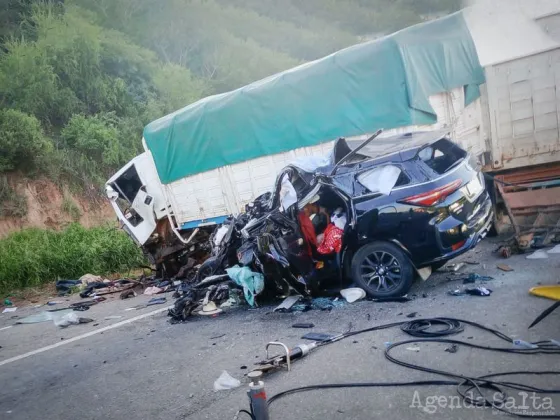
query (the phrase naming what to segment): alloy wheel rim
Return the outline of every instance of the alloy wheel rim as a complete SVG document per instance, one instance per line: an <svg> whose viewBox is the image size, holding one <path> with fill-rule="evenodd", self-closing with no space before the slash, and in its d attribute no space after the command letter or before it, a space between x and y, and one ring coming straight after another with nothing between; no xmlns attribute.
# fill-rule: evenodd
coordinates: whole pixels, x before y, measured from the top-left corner
<svg viewBox="0 0 560 420"><path fill-rule="evenodd" d="M361 276L366 285L375 292L382 292L387 293L396 289L400 286L402 279L402 271L401 266L397 258L389 252L383 251L375 251L364 258L361 264Z"/></svg>

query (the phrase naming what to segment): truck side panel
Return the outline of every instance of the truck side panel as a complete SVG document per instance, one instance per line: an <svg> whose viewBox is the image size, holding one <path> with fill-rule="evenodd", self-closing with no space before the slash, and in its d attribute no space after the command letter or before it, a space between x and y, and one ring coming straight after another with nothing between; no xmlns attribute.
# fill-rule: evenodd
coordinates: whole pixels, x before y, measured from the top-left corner
<svg viewBox="0 0 560 420"><path fill-rule="evenodd" d="M486 70L489 107L489 117L491 125L491 135L490 150L492 158L491 165L493 169L511 169L526 166L553 162L557 161L557 153L560 149L559 121L560 103L560 94L556 87L560 79L560 47L532 55L487 67Z"/></svg>

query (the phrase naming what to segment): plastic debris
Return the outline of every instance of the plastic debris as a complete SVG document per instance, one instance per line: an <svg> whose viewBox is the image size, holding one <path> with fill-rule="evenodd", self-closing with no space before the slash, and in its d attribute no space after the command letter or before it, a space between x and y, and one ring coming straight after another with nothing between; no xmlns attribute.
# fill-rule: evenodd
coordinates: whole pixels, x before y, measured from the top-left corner
<svg viewBox="0 0 560 420"><path fill-rule="evenodd" d="M68 327L70 325L76 325L80 323L80 317L74 312L70 312L61 317L54 318L53 321L55 325L59 327L64 328Z"/></svg>
<svg viewBox="0 0 560 420"><path fill-rule="evenodd" d="M466 289L465 292L470 295L477 296L489 296L492 292L492 290L481 286L478 286L480 287Z"/></svg>
<svg viewBox="0 0 560 420"><path fill-rule="evenodd" d="M538 250L534 252L526 257L526 259L546 259L548 258L548 254L543 250Z"/></svg>
<svg viewBox="0 0 560 420"><path fill-rule="evenodd" d="M287 311L293 307L301 298L301 296L297 295L293 295L295 296L289 296L285 298L283 302L274 309L273 312L283 312Z"/></svg>
<svg viewBox="0 0 560 420"><path fill-rule="evenodd" d="M514 347L524 349L537 349L538 347L538 345L533 344L529 342L519 339L514 339L513 342Z"/></svg>
<svg viewBox="0 0 560 420"><path fill-rule="evenodd" d="M254 272L247 267L241 267L237 265L236 266L226 269L228 276L237 284L243 288L245 298L249 305L253 307L255 306L255 296L261 293L264 288L264 278L263 274Z"/></svg>
<svg viewBox="0 0 560 420"><path fill-rule="evenodd" d="M547 253L552 254L560 254L560 244L558 245L557 245L551 249L547 250Z"/></svg>
<svg viewBox="0 0 560 420"><path fill-rule="evenodd" d="M352 303L364 298L366 296L366 292L363 289L355 287L356 288L350 288L341 290L340 293L348 303Z"/></svg>
<svg viewBox="0 0 560 420"><path fill-rule="evenodd" d="M410 351L419 352L420 350L420 348L418 347L407 347L406 350Z"/></svg>
<svg viewBox="0 0 560 420"><path fill-rule="evenodd" d="M4 313L8 313L15 312L17 309L17 307L6 307L8 308L3 308L5 309L1 312Z"/></svg>
<svg viewBox="0 0 560 420"><path fill-rule="evenodd" d="M224 370L219 377L215 380L214 385L214 391L228 390L238 388L242 383L237 379L233 378L228 372Z"/></svg>

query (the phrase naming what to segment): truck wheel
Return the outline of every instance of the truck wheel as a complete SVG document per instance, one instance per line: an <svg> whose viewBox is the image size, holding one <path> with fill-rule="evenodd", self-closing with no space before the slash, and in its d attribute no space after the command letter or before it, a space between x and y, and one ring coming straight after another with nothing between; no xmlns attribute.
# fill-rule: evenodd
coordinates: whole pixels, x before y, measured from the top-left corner
<svg viewBox="0 0 560 420"><path fill-rule="evenodd" d="M364 246L357 251L352 260L352 277L354 281L368 293L371 297L387 297L400 296L406 294L411 287L414 275L414 270L411 262L402 250L397 246L391 243L385 242L373 242Z"/></svg>
<svg viewBox="0 0 560 420"><path fill-rule="evenodd" d="M218 267L218 263L216 257L211 257L206 259L203 263L198 270L196 277L197 283L205 279L205 278L213 275L217 273Z"/></svg>

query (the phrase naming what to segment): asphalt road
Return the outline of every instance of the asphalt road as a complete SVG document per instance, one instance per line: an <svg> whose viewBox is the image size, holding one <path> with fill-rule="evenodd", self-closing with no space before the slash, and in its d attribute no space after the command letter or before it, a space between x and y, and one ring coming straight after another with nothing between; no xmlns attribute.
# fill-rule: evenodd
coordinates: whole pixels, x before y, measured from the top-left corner
<svg viewBox="0 0 560 420"><path fill-rule="evenodd" d="M538 314L551 305L551 301L528 295L527 290L537 284L557 284L560 265L560 255L552 255L546 260L528 260L523 256L514 256L508 260L499 260L492 255L493 244L485 241L474 251L458 259L479 262L463 268L462 273L476 272L496 277L485 285L494 291L490 297L451 297L446 292L463 285L447 281L448 273L437 273L426 282L416 283L409 295L415 299L406 303L376 303L366 301L347 305L329 312L313 311L296 314L273 314L270 307L253 310L237 308L214 318L197 318L192 322L175 325L168 324L165 312L147 315L161 306L130 311L124 309L148 301L144 296L127 301L110 301L97 305L83 315L96 319L94 323L60 329L51 322L1 329L14 323L11 314L0 315L0 419L28 420L33 419L232 419L239 408L247 408L245 368L265 356L265 344L276 339L294 345L301 341L302 330L290 328L294 322L313 322L317 332L339 332L408 319L407 314L417 312L417 317L449 316L475 321L501 330L512 337L532 341L554 338L560 341L560 310L529 331L527 327ZM452 386L323 390L291 395L274 403L271 408L271 419L308 419L439 418L443 419L494 418L497 414L490 409L466 407L456 401L456 388ZM268 396L299 386L324 383L407 381L445 378L408 369L389 362L384 357L385 343L409 338L396 327L347 339L317 350L305 359L296 363L291 372L282 371L267 376L265 380ZM560 366L558 355L517 355L484 351L460 346L456 354L445 352L446 344L420 343L418 351L406 350L407 345L395 350L395 355L407 361L472 376L512 370L550 370ZM511 346L491 335L468 326L456 339L486 345ZM240 388L229 391L213 392L213 382L224 369L243 382ZM534 385L560 389L560 376L539 376L523 379ZM517 406L548 408L546 400L524 400L516 391L511 394ZM560 397L549 394L554 412L560 416ZM506 263L516 271L504 273L496 268L496 263ZM39 312L41 308L19 308L17 316ZM106 316L123 316L118 319L105 319Z"/></svg>

